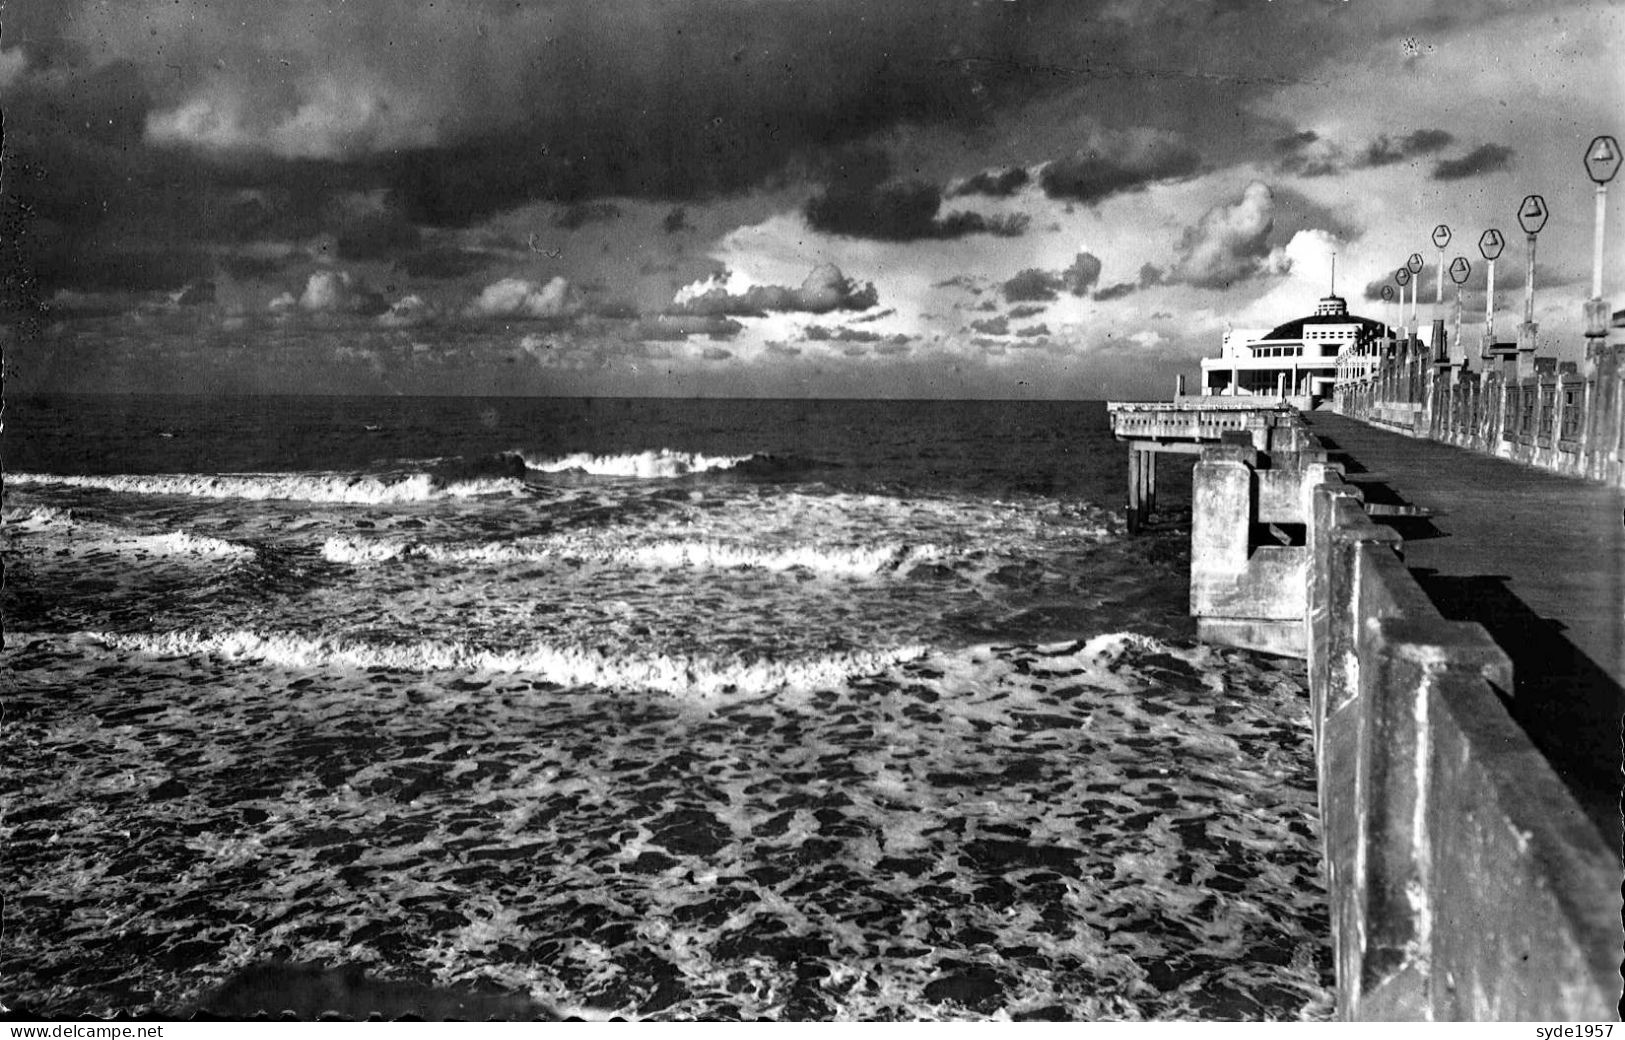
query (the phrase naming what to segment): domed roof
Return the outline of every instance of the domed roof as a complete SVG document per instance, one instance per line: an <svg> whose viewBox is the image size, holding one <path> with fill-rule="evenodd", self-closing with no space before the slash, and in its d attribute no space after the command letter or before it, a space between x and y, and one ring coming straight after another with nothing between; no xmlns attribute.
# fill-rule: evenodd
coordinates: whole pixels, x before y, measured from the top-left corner
<svg viewBox="0 0 1625 1040"><path fill-rule="evenodd" d="M1342 325L1355 324L1359 326L1357 337L1362 338L1387 335L1387 326L1382 322L1349 314L1343 298L1333 295L1321 299L1315 313L1283 324L1270 331L1263 340L1303 340L1307 327L1315 325Z"/></svg>

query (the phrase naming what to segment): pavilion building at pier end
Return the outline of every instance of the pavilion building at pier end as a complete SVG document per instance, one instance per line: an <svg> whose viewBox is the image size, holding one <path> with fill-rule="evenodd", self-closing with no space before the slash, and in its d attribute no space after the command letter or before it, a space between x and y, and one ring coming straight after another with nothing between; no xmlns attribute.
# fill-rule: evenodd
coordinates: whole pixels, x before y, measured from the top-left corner
<svg viewBox="0 0 1625 1040"><path fill-rule="evenodd" d="M1382 322L1349 314L1346 300L1334 294L1320 299L1314 313L1282 324L1261 334L1256 330L1226 329L1220 356L1201 360L1203 395L1272 397L1286 400L1298 407L1311 407L1316 400L1329 399L1338 378L1357 378L1361 373L1352 370L1375 366L1386 342L1393 342L1393 332ZM1431 330L1422 328L1420 338L1425 344Z"/></svg>

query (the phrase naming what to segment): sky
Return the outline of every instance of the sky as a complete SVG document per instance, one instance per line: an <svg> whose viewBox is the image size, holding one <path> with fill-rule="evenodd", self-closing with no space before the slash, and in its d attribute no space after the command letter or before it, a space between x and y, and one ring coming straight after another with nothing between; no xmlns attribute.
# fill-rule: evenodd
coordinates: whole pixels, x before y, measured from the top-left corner
<svg viewBox="0 0 1625 1040"><path fill-rule="evenodd" d="M1421 319L1434 316L1437 224L1454 231L1444 258L1468 257L1463 340L1477 344L1486 308L1479 233L1495 226L1508 240L1496 271L1496 331L1509 340L1522 311L1528 246L1515 218L1524 195L1541 193L1552 216L1538 239L1535 287L1543 353L1581 358L1581 301L1590 295L1595 190L1581 161L1593 136L1625 132L1625 8L1616 3L1490 0L81 0L5 0L1 5L0 323L8 391L450 393L644 396L1141 398L1166 396L1230 328L1263 330L1309 312L1334 286L1358 315L1397 320L1378 292L1413 251L1423 254ZM1608 212L1604 294L1625 305L1625 198Z"/></svg>

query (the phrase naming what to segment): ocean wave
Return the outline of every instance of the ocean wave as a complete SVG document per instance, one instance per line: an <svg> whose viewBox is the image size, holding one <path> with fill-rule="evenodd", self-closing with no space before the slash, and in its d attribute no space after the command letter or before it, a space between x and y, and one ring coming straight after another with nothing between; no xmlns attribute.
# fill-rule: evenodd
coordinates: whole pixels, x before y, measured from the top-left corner
<svg viewBox="0 0 1625 1040"><path fill-rule="evenodd" d="M446 498L524 494L524 481L512 477L443 482L428 474L415 474L392 480L370 476L329 473L288 474L256 473L213 475L116 475L94 476L16 473L6 479L18 484L52 484L130 494L183 496L214 499L279 500L356 504L398 504Z"/></svg>
<svg viewBox="0 0 1625 1040"><path fill-rule="evenodd" d="M72 509L43 506L9 508L0 513L0 519L7 527L33 531L67 527L73 524L76 515Z"/></svg>
<svg viewBox="0 0 1625 1040"><path fill-rule="evenodd" d="M153 533L136 533L111 524L78 518L72 510L39 505L30 509L7 510L3 516L9 534L55 536L50 543L52 552L62 552L74 556L91 556L103 553L203 558L215 560L238 560L254 558L256 551L252 546L210 536L184 531Z"/></svg>
<svg viewBox="0 0 1625 1040"><path fill-rule="evenodd" d="M601 538L563 537L544 540L450 544L437 544L412 541L334 537L324 543L320 554L329 562L356 565L422 560L439 563L500 564L569 560L640 568L753 569L777 572L800 570L831 576L869 577L884 573L905 571L920 563L938 562L945 552L936 545L892 543L852 547L799 544L776 548L744 546L717 541L667 539L632 545Z"/></svg>
<svg viewBox="0 0 1625 1040"><path fill-rule="evenodd" d="M598 455L587 453L575 453L558 458L545 459L521 453L527 467L538 472L551 473L582 472L590 475L644 478L648 479L669 478L710 471L729 469L753 459L754 455L736 456L710 456L694 453L661 449L632 454Z"/></svg>
<svg viewBox="0 0 1625 1040"><path fill-rule="evenodd" d="M177 630L134 633L88 632L79 635L112 649L166 657L214 656L294 668L386 668L414 672L477 672L522 674L564 686L651 690L676 696L705 698L726 695L757 695L788 689L810 690L841 683L850 676L874 674L893 665L918 659L927 652L919 646L828 654L788 660L726 656L613 655L594 649L540 643L516 650L490 650L458 641L426 640L402 643L383 643L272 632ZM8 641L28 642L63 637L32 633L12 633Z"/></svg>

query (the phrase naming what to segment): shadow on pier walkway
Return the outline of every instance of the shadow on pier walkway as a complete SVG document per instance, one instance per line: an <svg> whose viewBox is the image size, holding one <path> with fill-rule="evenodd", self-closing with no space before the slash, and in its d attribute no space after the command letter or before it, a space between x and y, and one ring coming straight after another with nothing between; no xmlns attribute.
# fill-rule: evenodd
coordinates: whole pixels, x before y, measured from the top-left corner
<svg viewBox="0 0 1625 1040"><path fill-rule="evenodd" d="M1405 502L1434 511L1430 519L1393 518L1402 538L1406 565L1445 617L1481 623L1514 663L1515 687L1509 709L1616 851L1621 848L1621 724L1625 703L1625 491L1541 471L1452 446L1384 431L1332 413L1314 412L1304 417L1371 502Z"/></svg>

